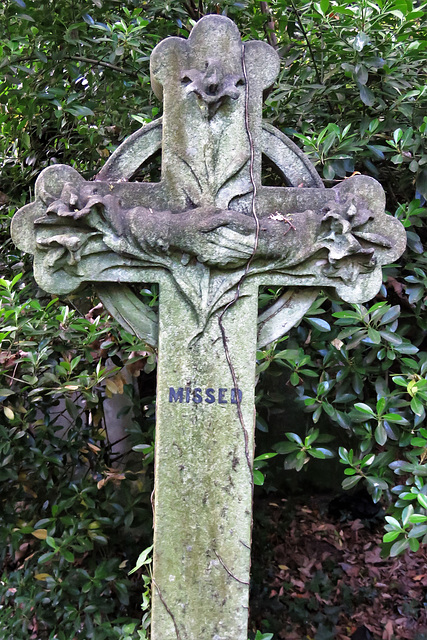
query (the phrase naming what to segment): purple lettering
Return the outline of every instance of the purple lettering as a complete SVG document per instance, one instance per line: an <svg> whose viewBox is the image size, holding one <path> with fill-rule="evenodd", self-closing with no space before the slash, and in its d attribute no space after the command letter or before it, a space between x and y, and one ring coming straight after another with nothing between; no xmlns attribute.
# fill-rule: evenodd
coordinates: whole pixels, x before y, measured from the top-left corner
<svg viewBox="0 0 427 640"><path fill-rule="evenodd" d="M214 389L212 388L207 388L205 394L206 392L205 402L209 404L211 404L215 402Z"/></svg>
<svg viewBox="0 0 427 640"><path fill-rule="evenodd" d="M174 402L178 402L182 403L183 399L183 388L181 387L176 390L172 387L170 387L169 390L169 401L170 403Z"/></svg>
<svg viewBox="0 0 427 640"><path fill-rule="evenodd" d="M202 398L201 393L202 389L200 388L195 388L193 392L193 402L197 404L202 402Z"/></svg>
<svg viewBox="0 0 427 640"><path fill-rule="evenodd" d="M232 388L231 391L231 403L233 404L237 404L242 402L242 392L241 390L236 388Z"/></svg>
<svg viewBox="0 0 427 640"><path fill-rule="evenodd" d="M227 404L227 400L225 398L225 393L227 392L227 388L219 388L218 393L218 403L223 404Z"/></svg>

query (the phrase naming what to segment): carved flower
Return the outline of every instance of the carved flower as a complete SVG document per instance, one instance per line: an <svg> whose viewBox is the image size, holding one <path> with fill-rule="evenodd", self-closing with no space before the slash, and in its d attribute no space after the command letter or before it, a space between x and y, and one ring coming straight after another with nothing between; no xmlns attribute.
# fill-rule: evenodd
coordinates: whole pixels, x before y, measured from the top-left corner
<svg viewBox="0 0 427 640"><path fill-rule="evenodd" d="M374 246L366 247L362 246L356 236L367 239L363 236L370 235L368 239L371 243L389 247L391 243L385 244L388 240L376 234L366 234L357 231L358 227L362 227L374 217L373 213L359 202L359 208L355 204L352 196L341 203L337 203L327 207L323 212L320 240L328 250L328 264L323 270L324 275L334 278L339 278L348 283L353 282L360 273L368 273L373 271L377 264Z"/></svg>
<svg viewBox="0 0 427 640"><path fill-rule="evenodd" d="M43 239L38 240L38 247L43 250L49 251L49 257L47 262L48 266L59 269L65 260L68 265L72 266L77 264L81 259L81 252L90 237L100 234L94 233L83 233L77 234L70 233L68 234L59 234Z"/></svg>
<svg viewBox="0 0 427 640"><path fill-rule="evenodd" d="M181 75L182 82L187 85L186 89L187 93L194 93L208 105L210 118L214 115L226 98L237 99L240 94L239 87L244 86L244 80L242 76L234 74L226 74L220 61L209 58L206 62L206 67L204 71L193 69L183 71Z"/></svg>

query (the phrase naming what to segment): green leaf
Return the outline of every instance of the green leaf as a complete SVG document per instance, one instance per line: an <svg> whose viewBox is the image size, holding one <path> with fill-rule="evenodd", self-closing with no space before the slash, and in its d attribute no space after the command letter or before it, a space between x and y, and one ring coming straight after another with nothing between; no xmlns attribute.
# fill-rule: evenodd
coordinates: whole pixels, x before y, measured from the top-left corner
<svg viewBox="0 0 427 640"><path fill-rule="evenodd" d="M339 447L338 451L339 455L339 456L345 463L350 464L350 460L348 451L343 447Z"/></svg>
<svg viewBox="0 0 427 640"><path fill-rule="evenodd" d="M396 351L397 351L402 354L406 354L413 355L417 353L418 353L419 349L414 345L408 342L405 342L400 345L396 346Z"/></svg>
<svg viewBox="0 0 427 640"><path fill-rule="evenodd" d="M423 508L427 509L427 498L424 494L420 493L417 494L417 499L419 503Z"/></svg>
<svg viewBox="0 0 427 640"><path fill-rule="evenodd" d="M408 535L409 538L416 538L425 536L427 533L427 524L416 524L411 530Z"/></svg>
<svg viewBox="0 0 427 640"><path fill-rule="evenodd" d="M399 142L403 135L403 130L400 128L399 128L395 130L393 134L393 139L396 144Z"/></svg>
<svg viewBox="0 0 427 640"><path fill-rule="evenodd" d="M358 411L366 415L371 417L375 417L374 411L373 411L371 407L370 407L364 403L356 403L354 406Z"/></svg>
<svg viewBox="0 0 427 640"><path fill-rule="evenodd" d="M369 39L367 35L362 31L357 34L357 35L353 43L353 47L355 51L361 52L365 46L369 43Z"/></svg>
<svg viewBox="0 0 427 640"><path fill-rule="evenodd" d="M291 442L294 442L302 446L303 446L303 442L301 438L298 434L291 432L286 432L285 435Z"/></svg>
<svg viewBox="0 0 427 640"><path fill-rule="evenodd" d="M381 325L382 325L394 322L400 315L401 309L399 305L394 305L383 315L379 323Z"/></svg>
<svg viewBox="0 0 427 640"><path fill-rule="evenodd" d="M283 441L283 442L276 443L273 448L280 454L286 454L301 450L300 449L300 447L297 443Z"/></svg>
<svg viewBox="0 0 427 640"><path fill-rule="evenodd" d="M129 575L130 575L135 572L143 566L150 564L152 560L151 561L150 555L153 549L153 545L149 547L142 551L137 560L135 567L131 570L129 571Z"/></svg>
<svg viewBox="0 0 427 640"><path fill-rule="evenodd" d="M306 321L312 326L316 329L321 332L327 332L331 331L331 328L328 322L320 318L310 317L306 317Z"/></svg>
<svg viewBox="0 0 427 640"><path fill-rule="evenodd" d="M349 311L336 312L332 314L333 316L334 317L342 319L353 319L360 320L360 314L356 312L348 310Z"/></svg>
<svg viewBox="0 0 427 640"><path fill-rule="evenodd" d="M387 490L388 488L388 483L384 480L381 478L374 476L367 476L365 479L368 484L376 489Z"/></svg>
<svg viewBox="0 0 427 640"><path fill-rule="evenodd" d="M56 552L48 552L46 553L41 555L38 561L39 564L42 564L46 562L50 562L52 559L56 554Z"/></svg>
<svg viewBox="0 0 427 640"><path fill-rule="evenodd" d="M385 408L386 404L386 400L384 397L380 397L377 402L376 407L377 414L381 415L383 412Z"/></svg>
<svg viewBox="0 0 427 640"><path fill-rule="evenodd" d="M278 455L278 454L273 452L271 453L265 453L258 456L254 459L254 462L259 461L267 460L272 458Z"/></svg>
<svg viewBox="0 0 427 640"><path fill-rule="evenodd" d="M359 475L355 475L357 476L348 477L344 479L342 483L342 487L344 490L348 490L354 487L362 478L363 477Z"/></svg>
<svg viewBox="0 0 427 640"><path fill-rule="evenodd" d="M0 388L0 400L9 396L14 395L15 391L5 388Z"/></svg>
<svg viewBox="0 0 427 640"><path fill-rule="evenodd" d="M359 85L360 95L361 101L367 106L372 106L375 102L375 96L371 90L367 87L363 85Z"/></svg>
<svg viewBox="0 0 427 640"><path fill-rule="evenodd" d="M319 435L319 429L314 429L314 430L310 432L307 436L304 441L305 446L308 446L315 442Z"/></svg>
<svg viewBox="0 0 427 640"><path fill-rule="evenodd" d="M264 479L265 481L264 475L258 470L254 470L253 473L253 480L255 485L262 486L264 483Z"/></svg>
<svg viewBox="0 0 427 640"><path fill-rule="evenodd" d="M402 339L397 333L393 333L389 331L385 330L380 330L379 332L381 337L385 340L391 344L395 346L403 344L402 343Z"/></svg>
<svg viewBox="0 0 427 640"><path fill-rule="evenodd" d="M397 519L392 516L385 516L385 519L389 525L393 527L394 530L403 531L403 530L400 523Z"/></svg>
<svg viewBox="0 0 427 640"><path fill-rule="evenodd" d="M319 377L319 373L315 371L306 368L302 368L298 370L298 373L307 377L309 377L315 378Z"/></svg>
<svg viewBox="0 0 427 640"><path fill-rule="evenodd" d="M258 365L257 364L256 371L257 373L261 373L261 372L266 370L270 365L272 363L268 360L265 360L265 361Z"/></svg>
<svg viewBox="0 0 427 640"><path fill-rule="evenodd" d="M267 422L260 416L257 416L256 423L256 428L262 432L267 433L268 433L269 429Z"/></svg>
<svg viewBox="0 0 427 640"><path fill-rule="evenodd" d="M151 450L152 448L152 446L147 444L139 444L132 447L132 449L133 451L143 453L147 453L147 450Z"/></svg>
<svg viewBox="0 0 427 640"><path fill-rule="evenodd" d="M420 514L414 514L409 517L409 522L416 524L427 522L427 516Z"/></svg>
<svg viewBox="0 0 427 640"><path fill-rule="evenodd" d="M416 415L421 416L424 414L424 406L422 402L416 397L412 397L410 405L411 409Z"/></svg>
<svg viewBox="0 0 427 640"><path fill-rule="evenodd" d="M74 561L74 554L70 551L66 549L61 548L60 551L60 553L68 562L73 563Z"/></svg>
<svg viewBox="0 0 427 640"><path fill-rule="evenodd" d="M385 543L394 541L395 539L401 535L401 532L399 531L393 531L386 533L383 537L383 542Z"/></svg>
<svg viewBox="0 0 427 640"><path fill-rule="evenodd" d="M400 540L393 544L390 551L390 555L391 557L395 557L404 551L409 548L409 541L405 538L402 540Z"/></svg>
<svg viewBox="0 0 427 640"><path fill-rule="evenodd" d="M50 536L47 536L46 539L46 543L51 547L56 550L58 550L58 547L54 538Z"/></svg>
<svg viewBox="0 0 427 640"><path fill-rule="evenodd" d="M375 344L380 344L381 342L381 336L380 332L376 330L369 326L368 331L368 337L371 342Z"/></svg>
<svg viewBox="0 0 427 640"><path fill-rule="evenodd" d="M305 406L311 406L317 403L316 398L308 397L310 398L305 398L304 402Z"/></svg>
<svg viewBox="0 0 427 640"><path fill-rule="evenodd" d="M402 520L403 526L406 526L410 520L410 517L413 515L414 511L414 505L410 504L402 510Z"/></svg>
<svg viewBox="0 0 427 640"><path fill-rule="evenodd" d="M415 538L410 538L409 541L409 546L411 551L416 552L417 552L420 546L420 542Z"/></svg>
<svg viewBox="0 0 427 640"><path fill-rule="evenodd" d="M375 430L374 434L376 442L381 446L382 446L386 443L387 439L387 433L383 423L379 423Z"/></svg>
<svg viewBox="0 0 427 640"><path fill-rule="evenodd" d="M395 413L387 413L382 416L383 419L393 423L403 423L407 422L405 418L399 414Z"/></svg>
<svg viewBox="0 0 427 640"><path fill-rule="evenodd" d="M393 376L392 378L394 383L398 385L406 388L408 384L408 379L402 376Z"/></svg>
<svg viewBox="0 0 427 640"><path fill-rule="evenodd" d="M317 388L317 395L322 396L320 395L325 395L333 385L331 381L327 380L322 381L324 382L320 382Z"/></svg>
<svg viewBox="0 0 427 640"><path fill-rule="evenodd" d="M321 405L316 408L317 409L313 412L312 417L313 423L317 423L322 413L322 405Z"/></svg>
<svg viewBox="0 0 427 640"><path fill-rule="evenodd" d="M326 448L322 448L316 447L317 448L312 448L308 450L308 453L312 456L319 459L324 459L331 458L335 457L335 456L334 452Z"/></svg>
<svg viewBox="0 0 427 640"><path fill-rule="evenodd" d="M361 64L356 64L355 69L355 75L357 82L358 82L362 85L366 85L368 81L369 75L367 70L365 66Z"/></svg>
<svg viewBox="0 0 427 640"><path fill-rule="evenodd" d="M264 634L263 634L259 631L257 631L255 638L255 640L272 640L273 636L273 634L268 634L270 633Z"/></svg>
<svg viewBox="0 0 427 640"><path fill-rule="evenodd" d="M71 114L77 116L94 116L95 114L91 109L85 106L81 105L76 105L74 104L73 106L69 106L64 109L69 112Z"/></svg>
<svg viewBox="0 0 427 640"><path fill-rule="evenodd" d="M362 459L360 467L369 466L374 462L375 458L375 454L368 454Z"/></svg>
<svg viewBox="0 0 427 640"><path fill-rule="evenodd" d="M291 373L290 377L290 381L293 386L298 386L300 379L298 373L294 371L294 372Z"/></svg>
<svg viewBox="0 0 427 640"><path fill-rule="evenodd" d="M348 476L353 476L358 472L355 469L351 468L347 468L344 470L344 474Z"/></svg>

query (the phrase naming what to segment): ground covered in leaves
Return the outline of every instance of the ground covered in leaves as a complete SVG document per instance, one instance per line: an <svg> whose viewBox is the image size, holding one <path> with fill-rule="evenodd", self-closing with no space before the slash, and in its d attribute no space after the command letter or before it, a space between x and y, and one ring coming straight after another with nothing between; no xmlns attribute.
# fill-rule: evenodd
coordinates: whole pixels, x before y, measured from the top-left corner
<svg viewBox="0 0 427 640"><path fill-rule="evenodd" d="M253 556L253 584L251 606L251 626L273 634L275 640L427 640L427 550L422 548L416 553L408 552L396 558L382 558L380 545L383 533L383 512L366 514L364 504L357 518L357 496L355 508L346 509L343 502L352 498L341 498L333 502L330 497L319 496L298 503L276 496L272 499L262 499L256 503Z"/></svg>

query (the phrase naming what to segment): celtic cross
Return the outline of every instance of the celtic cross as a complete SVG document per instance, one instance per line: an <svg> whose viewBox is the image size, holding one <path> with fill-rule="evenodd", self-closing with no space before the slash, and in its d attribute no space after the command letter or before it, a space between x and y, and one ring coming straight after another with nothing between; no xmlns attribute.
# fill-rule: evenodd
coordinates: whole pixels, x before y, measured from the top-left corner
<svg viewBox="0 0 427 640"><path fill-rule="evenodd" d="M381 266L398 258L405 248L405 233L399 221L385 214L384 191L374 179L360 175L350 178L327 190L309 161L285 135L262 121L262 95L278 76L279 58L271 46L259 41L242 42L236 26L227 17L211 15L199 20L188 39L169 37L155 48L151 57L152 88L164 105L164 117L142 128L121 144L93 181L86 181L74 168L57 164L43 170L36 183L36 201L22 208L13 219L12 236L18 247L33 254L36 281L47 291L63 295L92 282L105 305L124 327L158 348L154 521L154 556L152 640L247 640L247 628L253 485L255 350L279 338L302 317L322 287L350 302L363 302L376 294L381 284ZM158 318L128 285L156 281L160 286ZM161 148L162 158L161 180L157 183L132 181L143 164ZM258 317L257 295L260 284L286 286L285 294ZM266 187L261 183L262 154L275 165L287 187Z"/></svg>

